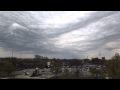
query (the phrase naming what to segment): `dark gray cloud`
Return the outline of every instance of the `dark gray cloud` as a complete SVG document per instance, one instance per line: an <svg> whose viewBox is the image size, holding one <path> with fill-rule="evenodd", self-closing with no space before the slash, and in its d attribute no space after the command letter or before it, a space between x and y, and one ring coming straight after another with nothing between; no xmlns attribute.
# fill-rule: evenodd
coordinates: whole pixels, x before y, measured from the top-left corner
<svg viewBox="0 0 120 90"><path fill-rule="evenodd" d="M75 57L81 58L86 57L86 53L90 51L97 50L102 47L103 49L104 47L105 52L114 50L115 49L120 49L117 45L112 46L108 45L108 43L115 42L119 42L120 40L120 16L120 12L118 11L104 11L88 12L72 11L74 12L64 11L59 12L57 11L7 11L1 11L0 14L0 46L5 52L13 50L16 52L20 52L23 51L27 52L31 52L34 54L44 54L56 56L63 58L68 58L74 54Z"/></svg>

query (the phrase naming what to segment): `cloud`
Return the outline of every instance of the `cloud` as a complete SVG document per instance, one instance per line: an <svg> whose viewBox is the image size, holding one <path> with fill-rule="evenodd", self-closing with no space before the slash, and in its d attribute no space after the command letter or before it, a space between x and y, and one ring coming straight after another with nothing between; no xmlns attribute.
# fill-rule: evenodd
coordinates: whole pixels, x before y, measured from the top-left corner
<svg viewBox="0 0 120 90"><path fill-rule="evenodd" d="M73 53L76 58L83 58L87 56L85 55L92 56L96 56L94 55L89 54L93 52L95 53L97 50L102 49L106 52L117 50L120 48L120 47L116 46L119 44L114 45L111 43L115 42L119 43L120 39L120 16L120 12L118 11L0 11L0 46L4 52L8 52L12 50L14 50L14 52L25 52L29 54L28 56L30 56L30 54L37 54L43 55L47 54L50 57L69 58L70 56L70 59ZM111 56L107 55L109 59Z"/></svg>

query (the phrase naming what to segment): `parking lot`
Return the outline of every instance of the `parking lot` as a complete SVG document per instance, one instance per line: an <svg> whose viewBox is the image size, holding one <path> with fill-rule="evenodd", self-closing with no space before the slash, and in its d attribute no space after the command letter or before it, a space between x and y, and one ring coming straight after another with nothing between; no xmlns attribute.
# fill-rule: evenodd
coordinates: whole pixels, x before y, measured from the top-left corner
<svg viewBox="0 0 120 90"><path fill-rule="evenodd" d="M53 76L53 75L50 71L50 69L39 69L39 73L42 74L40 76L32 77L30 77L35 69L24 69L26 70L16 71L13 73L16 75L15 78L19 78L28 79L47 79ZM27 75L25 75L25 71L26 72L30 73Z"/></svg>

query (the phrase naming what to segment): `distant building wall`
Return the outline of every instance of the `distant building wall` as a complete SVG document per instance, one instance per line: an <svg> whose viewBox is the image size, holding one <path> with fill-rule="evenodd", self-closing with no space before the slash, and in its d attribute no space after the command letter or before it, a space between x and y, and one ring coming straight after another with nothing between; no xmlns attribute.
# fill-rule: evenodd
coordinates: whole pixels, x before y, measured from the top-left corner
<svg viewBox="0 0 120 90"><path fill-rule="evenodd" d="M47 67L50 67L50 62L47 62Z"/></svg>
<svg viewBox="0 0 120 90"><path fill-rule="evenodd" d="M102 57L102 60L105 60L105 57Z"/></svg>

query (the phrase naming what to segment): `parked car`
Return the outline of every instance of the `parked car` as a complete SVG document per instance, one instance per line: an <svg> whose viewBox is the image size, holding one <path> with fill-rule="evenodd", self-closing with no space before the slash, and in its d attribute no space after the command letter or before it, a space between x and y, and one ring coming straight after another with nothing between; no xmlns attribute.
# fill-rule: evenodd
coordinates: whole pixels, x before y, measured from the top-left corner
<svg viewBox="0 0 120 90"><path fill-rule="evenodd" d="M30 73L29 72L25 72L25 75L30 75Z"/></svg>

